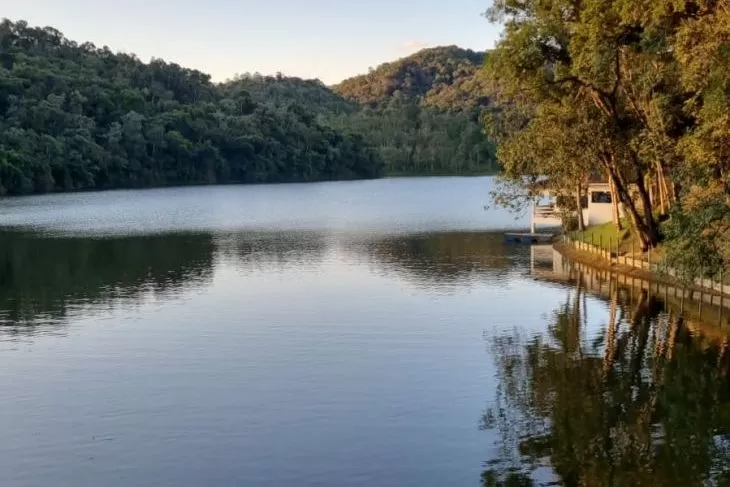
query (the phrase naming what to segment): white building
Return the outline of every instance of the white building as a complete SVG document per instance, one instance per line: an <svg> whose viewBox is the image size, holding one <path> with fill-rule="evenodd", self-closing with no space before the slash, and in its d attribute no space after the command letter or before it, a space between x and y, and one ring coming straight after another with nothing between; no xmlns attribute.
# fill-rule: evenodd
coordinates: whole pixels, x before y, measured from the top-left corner
<svg viewBox="0 0 730 487"><path fill-rule="evenodd" d="M582 198L582 204L583 220L586 226L599 225L613 221L612 206L612 196L608 182L592 182L588 184L586 197ZM531 223L531 230L534 234L537 226L550 227L559 227L562 222L562 213L560 208L556 206L549 190L536 190L537 196L533 203ZM619 202L619 216L623 216L623 206ZM550 204L544 204L541 200L549 199Z"/></svg>
<svg viewBox="0 0 730 487"><path fill-rule="evenodd" d="M594 183L589 183L588 188L587 203L583 210L584 221L587 226L598 225L613 221L612 206L612 196L608 182L596 182ZM619 215L623 216L623 208L619 202Z"/></svg>

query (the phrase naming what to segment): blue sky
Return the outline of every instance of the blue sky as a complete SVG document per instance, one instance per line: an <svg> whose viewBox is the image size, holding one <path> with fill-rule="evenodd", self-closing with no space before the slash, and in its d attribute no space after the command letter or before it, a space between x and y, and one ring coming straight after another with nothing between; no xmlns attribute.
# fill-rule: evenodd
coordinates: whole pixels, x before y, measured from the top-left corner
<svg viewBox="0 0 730 487"><path fill-rule="evenodd" d="M259 71L266 74L278 72L308 78L318 77L327 83L334 83L382 63L407 55L423 47L454 44L477 50L492 47L499 36L499 28L490 24L482 15L492 0L195 0L22 0L5 2L0 15L14 21L27 20L31 25L53 26L75 41L92 41L98 46L107 45L114 50L134 53L147 62L153 56L212 74L215 80L221 81L238 73Z"/></svg>

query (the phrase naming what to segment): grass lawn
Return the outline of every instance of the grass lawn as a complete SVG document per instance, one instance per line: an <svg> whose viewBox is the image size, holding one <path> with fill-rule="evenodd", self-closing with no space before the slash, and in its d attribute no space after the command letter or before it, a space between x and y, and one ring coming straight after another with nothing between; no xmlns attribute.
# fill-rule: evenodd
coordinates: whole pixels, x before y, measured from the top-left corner
<svg viewBox="0 0 730 487"><path fill-rule="evenodd" d="M630 231L630 223L624 219L622 222L624 229L620 233L612 222L589 227L583 232L578 231L570 232L569 235L573 240L581 240L585 242L606 249L610 249L615 252L617 240L619 243L618 252L623 255L646 256L641 250L639 239ZM665 254L665 250L661 244L651 251L651 262L659 262L663 260Z"/></svg>
<svg viewBox="0 0 730 487"><path fill-rule="evenodd" d="M574 240L580 240L593 245L606 249L615 249L618 241L620 253L631 253L633 243L634 252L640 252L640 248L629 228L628 222L623 222L624 229L619 232L612 222L603 224L589 227L584 232L578 231L570 232L570 237Z"/></svg>

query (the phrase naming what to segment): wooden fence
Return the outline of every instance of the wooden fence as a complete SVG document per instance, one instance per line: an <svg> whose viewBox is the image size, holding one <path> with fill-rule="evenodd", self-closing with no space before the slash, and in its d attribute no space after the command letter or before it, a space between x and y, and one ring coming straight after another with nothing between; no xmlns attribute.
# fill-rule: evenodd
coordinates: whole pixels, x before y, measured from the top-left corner
<svg viewBox="0 0 730 487"><path fill-rule="evenodd" d="M563 242L578 250L600 256L610 264L624 265L634 268L647 270L660 276L668 276L691 286L693 285L711 292L730 296L730 285L721 273L716 279L702 278L689 278L677 270L670 267L663 259L659 261L652 260L651 250L638 256L634 253L628 255L619 252L619 241L598 242L598 245L574 239L567 235L563 235Z"/></svg>

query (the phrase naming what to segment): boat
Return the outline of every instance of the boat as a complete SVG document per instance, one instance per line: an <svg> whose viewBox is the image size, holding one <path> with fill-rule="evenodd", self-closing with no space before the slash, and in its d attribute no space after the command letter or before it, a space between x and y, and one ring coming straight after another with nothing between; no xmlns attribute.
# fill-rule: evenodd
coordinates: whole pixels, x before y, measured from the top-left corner
<svg viewBox="0 0 730 487"><path fill-rule="evenodd" d="M554 234L550 233L517 232L507 232L503 235L507 243L528 244L551 243L554 237Z"/></svg>

